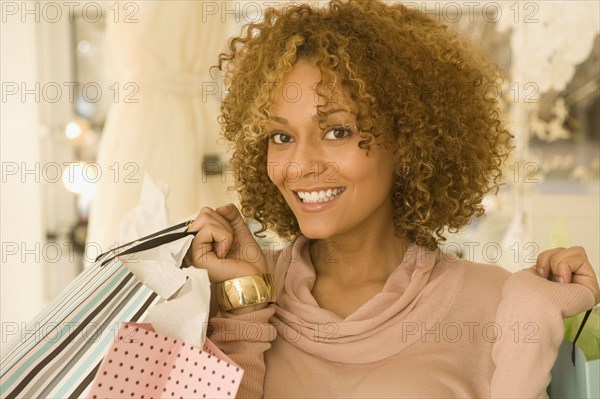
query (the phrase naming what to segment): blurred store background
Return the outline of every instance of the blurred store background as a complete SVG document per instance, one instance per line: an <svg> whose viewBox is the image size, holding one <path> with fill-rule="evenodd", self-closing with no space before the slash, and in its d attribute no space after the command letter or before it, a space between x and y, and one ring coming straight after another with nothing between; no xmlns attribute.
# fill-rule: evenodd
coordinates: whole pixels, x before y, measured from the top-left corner
<svg viewBox="0 0 600 399"><path fill-rule="evenodd" d="M169 1L1 2L1 161L2 165L0 303L3 342L23 322L30 320L98 254L114 244L119 220L136 205L145 172L170 185L169 206L173 220L187 216L204 206L217 206L237 199L225 189L233 183L227 169L227 151L219 144L218 107L224 91L220 75L208 72L231 37L246 23L260 20L265 5L261 2L219 1ZM512 271L531 266L539 252L553 246L583 245L597 271L600 266L600 55L598 2L551 1L547 2L432 2L408 3L464 32L483 48L506 72L505 85L490 87L490 95L502 97L518 147L506 167L506 184L497 196L486 198L487 214L447 240L446 249L478 262L497 263Z"/></svg>

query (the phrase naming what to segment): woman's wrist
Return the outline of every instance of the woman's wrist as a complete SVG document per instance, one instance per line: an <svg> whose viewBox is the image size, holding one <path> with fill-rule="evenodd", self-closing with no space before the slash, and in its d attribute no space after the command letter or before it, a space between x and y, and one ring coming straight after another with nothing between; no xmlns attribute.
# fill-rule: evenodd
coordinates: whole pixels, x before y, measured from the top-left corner
<svg viewBox="0 0 600 399"><path fill-rule="evenodd" d="M226 312L236 315L240 315L253 312L256 311L261 310L269 306L269 303L259 303L261 304L252 305L236 309L232 309Z"/></svg>

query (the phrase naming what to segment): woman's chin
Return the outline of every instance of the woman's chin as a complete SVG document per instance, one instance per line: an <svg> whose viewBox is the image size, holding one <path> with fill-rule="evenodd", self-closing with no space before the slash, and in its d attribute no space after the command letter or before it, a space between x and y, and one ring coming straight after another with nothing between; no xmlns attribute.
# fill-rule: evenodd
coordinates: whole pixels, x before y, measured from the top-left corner
<svg viewBox="0 0 600 399"><path fill-rule="evenodd" d="M321 225L315 225L314 223L300 223L300 231L302 235L313 240L323 240L338 236L342 231L334 226L330 223ZM310 226L305 225L310 224Z"/></svg>
<svg viewBox="0 0 600 399"><path fill-rule="evenodd" d="M323 226L324 227L314 226L304 226L300 225L300 230L302 235L310 239L325 239L333 237L333 231L331 228Z"/></svg>

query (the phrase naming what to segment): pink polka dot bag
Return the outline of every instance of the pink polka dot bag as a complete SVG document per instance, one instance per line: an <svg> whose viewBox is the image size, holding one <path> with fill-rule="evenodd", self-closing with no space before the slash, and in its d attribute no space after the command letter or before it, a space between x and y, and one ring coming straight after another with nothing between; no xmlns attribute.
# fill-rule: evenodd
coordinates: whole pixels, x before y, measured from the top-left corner
<svg viewBox="0 0 600 399"><path fill-rule="evenodd" d="M154 332L149 323L121 323L116 337L101 363L87 398L235 398L244 371L230 359L208 339L202 349Z"/></svg>

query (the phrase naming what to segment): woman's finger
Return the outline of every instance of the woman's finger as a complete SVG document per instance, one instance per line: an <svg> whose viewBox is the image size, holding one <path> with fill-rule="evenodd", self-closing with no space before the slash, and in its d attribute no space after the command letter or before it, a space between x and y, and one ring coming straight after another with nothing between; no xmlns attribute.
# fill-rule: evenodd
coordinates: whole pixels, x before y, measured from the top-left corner
<svg viewBox="0 0 600 399"><path fill-rule="evenodd" d="M554 281L564 283L570 283L572 280L572 276L575 271L580 269L585 263L585 260L578 256L574 255L554 261L551 261L550 278Z"/></svg>
<svg viewBox="0 0 600 399"><path fill-rule="evenodd" d="M589 265L589 261L585 252L582 247L572 247L558 252L552 255L549 260L549 266L551 274L554 276L554 280L560 282L570 283L572 279L571 276L574 273L588 275L593 272L590 264L589 270L586 270L586 264Z"/></svg>
<svg viewBox="0 0 600 399"><path fill-rule="evenodd" d="M266 261L260 247L252 235L237 208L232 203L214 210L208 207L202 208L188 230L197 232L188 251L192 266L206 268L211 282L216 282L247 275L267 272Z"/></svg>
<svg viewBox="0 0 600 399"><path fill-rule="evenodd" d="M257 243L248 228L241 214L235 205L231 203L225 206L217 208L215 211L216 212L229 222L232 227L233 232L237 239L244 243L248 242Z"/></svg>
<svg viewBox="0 0 600 399"><path fill-rule="evenodd" d="M188 228L189 231L199 231L203 225L212 221L213 222L221 224L223 228L227 229L233 233L233 230L230 223L221 215L210 207L203 207L198 214L195 219Z"/></svg>
<svg viewBox="0 0 600 399"><path fill-rule="evenodd" d="M192 242L193 258L194 265L197 266L206 263L211 255L222 258L233 242L233 236L231 232L220 225L215 223L210 223L204 225L197 233ZM214 245L216 243L216 248Z"/></svg>
<svg viewBox="0 0 600 399"><path fill-rule="evenodd" d="M543 277L548 278L550 274L550 261L551 257L558 253L566 249L561 247L560 248L556 248L544 251L538 255L535 267L538 274Z"/></svg>
<svg viewBox="0 0 600 399"><path fill-rule="evenodd" d="M260 247L252 235L238 209L232 204L227 205L216 209L216 211L229 221L233 229L233 233L235 237L236 249L235 257L239 260L242 260L256 265L262 273L266 273L266 263L264 256Z"/></svg>
<svg viewBox="0 0 600 399"><path fill-rule="evenodd" d="M545 278L558 282L582 285L590 289L595 299L596 304L600 302L600 289L595 271L589 260L585 251L581 246L566 248L556 248L542 252L538 257L536 264L530 270Z"/></svg>
<svg viewBox="0 0 600 399"><path fill-rule="evenodd" d="M233 230L229 222L222 216L210 208L206 207L201 209L198 215L192 224L187 228L191 231L199 231L209 225L213 225L213 228L219 228L223 230L228 231L230 236L234 238ZM218 257L225 257L233 243L232 239L224 241L215 241L213 244L213 250Z"/></svg>
<svg viewBox="0 0 600 399"><path fill-rule="evenodd" d="M240 262L239 258L229 256L220 258L216 256L213 247L210 243L200 241L194 249L194 266L206 269L208 273L210 282L217 282L247 275L255 274L260 272L264 273L264 268L255 265L248 262ZM211 235L207 232L200 231L201 239L206 241Z"/></svg>

